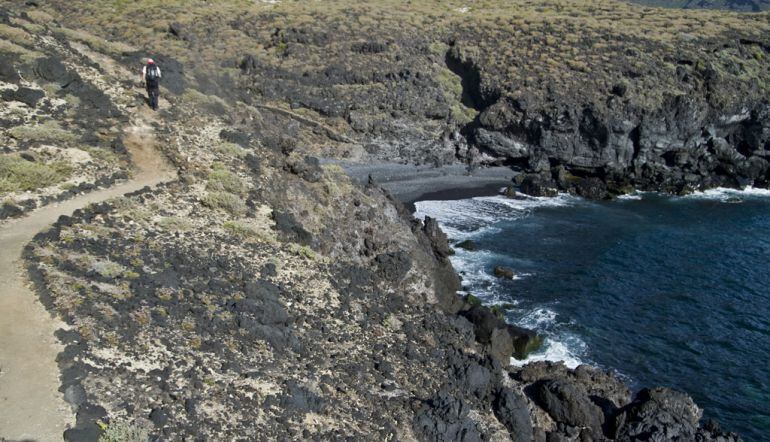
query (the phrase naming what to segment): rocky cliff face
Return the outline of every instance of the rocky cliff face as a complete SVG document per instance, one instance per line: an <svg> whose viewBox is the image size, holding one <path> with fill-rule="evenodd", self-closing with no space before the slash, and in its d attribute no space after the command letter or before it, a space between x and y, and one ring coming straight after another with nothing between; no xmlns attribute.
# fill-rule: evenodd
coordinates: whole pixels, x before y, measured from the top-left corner
<svg viewBox="0 0 770 442"><path fill-rule="evenodd" d="M676 193L721 186L738 187L749 185L768 186L768 153L770 128L769 109L765 89L757 83L722 83L734 72L745 76L745 70L735 56L742 54L766 74L768 68L750 57L768 50L759 42L741 40L720 45L713 50L720 65L695 60L683 50L673 64L658 71L654 65L645 67L653 77L665 76L666 90L631 91L634 76L642 74L631 69L604 91L593 91L595 97L586 97L584 92L554 90L501 92L493 89L494 102L482 109L477 120L466 128L471 139L481 150L496 158L502 158L534 174L544 185L578 192L589 197L604 197L614 192L621 193L630 186ZM592 176L604 182L594 194L582 191L582 182ZM474 63L471 55L465 58L467 63ZM459 48L458 57L463 57Z"/></svg>
<svg viewBox="0 0 770 442"><path fill-rule="evenodd" d="M700 426L700 411L686 395L663 389L645 390L633 396L615 376L587 366L572 370L543 362L514 370L507 359L532 347L537 337L503 323L495 313L455 295L460 283L448 260L451 249L435 220L416 220L374 183L356 187L338 167L319 163L318 156L367 161L506 163L532 173L520 182L534 192L560 183L602 197L614 183L677 188L682 183L713 185L766 178L767 108L766 16L652 13L612 2L548 2L540 6L489 3L487 10L469 10L452 5L416 2L412 5L349 2L265 4L164 2L54 2L5 5L2 13L3 103L25 112L2 112L2 139L12 151L93 143L95 147L119 146L143 103L132 82L141 56L150 54L165 72L161 109L148 131L179 172L178 182L104 203L61 219L26 250L29 267L45 305L72 327L59 336L68 348L61 356L62 392L79 419L65 435L68 440L95 440L101 433L142 432L171 440L196 437L223 439L546 440L735 439L712 423ZM59 122L67 137L16 143L11 134L39 120ZM612 21L638 24L640 29L616 29ZM669 33L651 35L664 23L673 27ZM93 138L89 126L105 136Z"/></svg>

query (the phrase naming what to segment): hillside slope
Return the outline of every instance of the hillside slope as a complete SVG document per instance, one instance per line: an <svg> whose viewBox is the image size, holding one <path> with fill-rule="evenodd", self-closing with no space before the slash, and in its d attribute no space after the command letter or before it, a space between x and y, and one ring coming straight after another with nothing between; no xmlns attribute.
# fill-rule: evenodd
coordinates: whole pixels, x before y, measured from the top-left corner
<svg viewBox="0 0 770 442"><path fill-rule="evenodd" d="M694 185L743 180L743 163L758 162L754 182L762 185L768 165L759 151L766 148L767 16L648 10L608 1L480 2L470 10L458 3L340 2L122 2L4 2L0 17L3 97L1 138L9 155L40 163L28 150L67 149L90 143L111 153L126 170L128 110L144 104L134 83L143 56L156 58L164 71L161 110L153 123L154 144L178 169L179 179L155 190L147 189L64 216L24 250L31 276L46 307L70 326L58 335L67 348L59 357L62 391L78 421L65 434L66 440L96 440L100 434L148 433L163 438L361 440L636 440L643 437L734 440L711 421L701 425L701 412L687 395L666 389L646 389L634 395L613 375L589 366L570 371L560 364L538 363L515 369L508 358L525 355L541 342L531 332L505 325L498 309L483 308L473 297L458 298L459 280L448 260L452 248L434 220L416 220L375 183L357 187L338 166L320 163L319 157L375 162L509 164L547 181L559 173L573 186L601 176L603 186L617 175L634 185L663 186L686 166L667 163L667 153L691 147L709 158L716 154L698 143L724 143L725 154L695 178ZM12 133L55 123L58 137L17 141ZM717 128L686 145L679 139L699 124L723 121ZM29 192L42 194L62 181L57 178ZM615 129L608 120L623 117L636 119ZM21 215L19 200L7 202L11 216ZM656 173L631 176L636 167ZM20 91L40 97L21 101Z"/></svg>
<svg viewBox="0 0 770 442"><path fill-rule="evenodd" d="M246 7L239 2L210 5L122 3L116 8L93 2L51 2L60 19L177 59L200 90L233 100L284 105L324 123L343 138L314 147L323 155L363 160L382 159L438 164L452 162L503 163L531 173L529 189L556 187L594 197L605 197L635 187L676 192L720 186L768 186L768 97L770 93L770 26L767 14L742 14L719 11L645 8L612 0L560 0L508 2L485 1L468 6L457 3L350 2L339 0L319 6L296 1Z"/></svg>

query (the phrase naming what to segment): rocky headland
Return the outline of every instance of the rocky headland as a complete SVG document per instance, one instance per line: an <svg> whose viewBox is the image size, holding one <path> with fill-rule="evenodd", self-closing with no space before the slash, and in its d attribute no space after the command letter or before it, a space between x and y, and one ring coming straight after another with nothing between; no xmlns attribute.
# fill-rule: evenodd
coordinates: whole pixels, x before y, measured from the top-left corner
<svg viewBox="0 0 770 442"><path fill-rule="evenodd" d="M535 194L565 191L600 199L636 188L680 192L716 186L768 185L770 134L770 15L705 11L662 10L606 0L564 1L507 3L401 2L96 2L84 1L4 2L0 8L0 66L3 217L18 217L34 208L131 177L134 144L151 141L177 170L177 180L93 205L61 218L24 249L26 266L45 307L68 325L57 334L66 349L59 357L61 392L76 419L65 440L372 440L735 440L714 422L700 422L701 411L686 394L659 387L633 393L612 374L586 365L571 370L558 363L534 363L517 369L508 362L538 347L538 335L504 323L499 311L457 294L461 284L448 259L453 252L435 219L415 220L399 200L377 183L377 170L442 167L454 170L446 186L479 175L479 187L489 166L507 166L519 190ZM150 117L135 81L144 56L156 58L164 72L161 111ZM136 133L137 116L147 123ZM407 200L421 191L409 188Z"/></svg>

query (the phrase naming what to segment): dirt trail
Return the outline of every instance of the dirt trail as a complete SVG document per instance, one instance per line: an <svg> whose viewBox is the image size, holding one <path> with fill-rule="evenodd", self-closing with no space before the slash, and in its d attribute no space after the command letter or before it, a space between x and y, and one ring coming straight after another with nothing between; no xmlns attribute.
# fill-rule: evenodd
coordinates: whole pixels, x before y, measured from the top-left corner
<svg viewBox="0 0 770 442"><path fill-rule="evenodd" d="M67 426L74 423L74 413L58 391L60 384L56 357L63 347L54 336L55 331L67 326L58 318L52 317L39 301L37 295L29 286L21 255L23 248L35 234L51 225L60 215L69 215L75 210L91 204L174 179L176 174L155 147L152 119L156 118L152 110L141 108L135 111L132 125L125 130L124 142L136 167L133 179L107 189L95 191L55 205L45 207L31 213L27 217L12 221L0 227L0 440L60 441Z"/></svg>

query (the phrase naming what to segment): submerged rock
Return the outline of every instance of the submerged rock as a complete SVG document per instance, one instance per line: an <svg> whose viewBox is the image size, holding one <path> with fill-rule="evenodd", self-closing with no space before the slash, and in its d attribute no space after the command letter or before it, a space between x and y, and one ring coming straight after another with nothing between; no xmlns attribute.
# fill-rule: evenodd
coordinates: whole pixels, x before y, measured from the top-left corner
<svg viewBox="0 0 770 442"><path fill-rule="evenodd" d="M477 245L474 241L470 240L465 240L463 241L458 243L454 245L454 247L459 248L470 251L474 251L478 250L478 246Z"/></svg>
<svg viewBox="0 0 770 442"><path fill-rule="evenodd" d="M516 275L514 270L512 268L503 266L496 266L493 270L494 275L499 278L514 279Z"/></svg>

